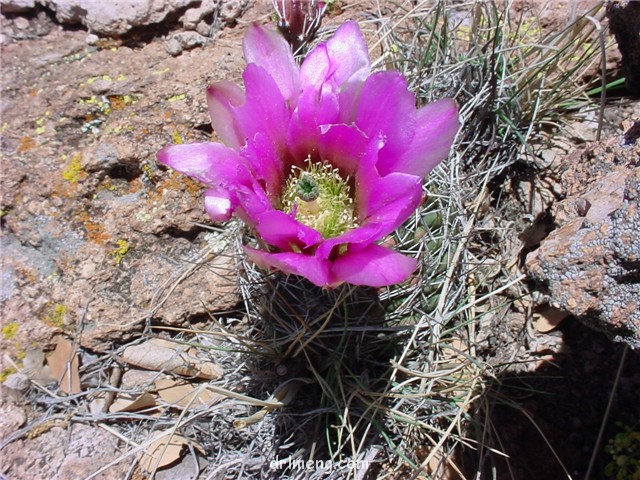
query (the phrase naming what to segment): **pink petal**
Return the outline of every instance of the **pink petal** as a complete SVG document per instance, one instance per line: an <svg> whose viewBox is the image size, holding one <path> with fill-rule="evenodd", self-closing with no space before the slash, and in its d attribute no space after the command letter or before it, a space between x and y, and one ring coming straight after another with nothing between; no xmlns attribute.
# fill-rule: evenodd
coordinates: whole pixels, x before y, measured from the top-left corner
<svg viewBox="0 0 640 480"><path fill-rule="evenodd" d="M319 243L323 239L321 234L315 230L302 224L284 212L277 210L272 210L266 212L259 217L256 227L259 236L271 245L289 251L295 248L302 250Z"/></svg>
<svg viewBox="0 0 640 480"><path fill-rule="evenodd" d="M331 67L326 46L322 44L315 48L309 55L315 61L303 63L301 72L302 89L297 106L293 114L287 133L287 143L290 151L295 159L299 161L304 160L309 154L314 160L318 160L318 139L320 134L319 125L337 123L339 113L338 96L338 85L328 80L331 74L330 67Z"/></svg>
<svg viewBox="0 0 640 480"><path fill-rule="evenodd" d="M405 152L414 135L416 125L415 96L408 90L406 81L399 72L391 71L383 71L372 74L366 81L363 87L356 117L356 125L371 139L381 134L384 141L384 146L379 153L378 168L383 175L391 170L386 165L395 162L399 155Z"/></svg>
<svg viewBox="0 0 640 480"><path fill-rule="evenodd" d="M244 161L237 151L217 143L199 143L172 145L164 148L157 153L158 161L209 186L218 187L236 186L240 184L249 185L252 179Z"/></svg>
<svg viewBox="0 0 640 480"><path fill-rule="evenodd" d="M454 139L459 128L458 110L456 102L452 99L445 98L425 106L418 110L416 119L417 127L413 138L407 150L394 161L390 159L382 164L377 165L382 176L391 171L403 172L423 177L431 171L436 165L447 157Z"/></svg>
<svg viewBox="0 0 640 480"><path fill-rule="evenodd" d="M337 124L324 126L320 128L319 145L319 152L321 160L327 160L338 168L343 176L352 176L356 174L362 156L368 141L364 134L354 125Z"/></svg>
<svg viewBox="0 0 640 480"><path fill-rule="evenodd" d="M275 268L287 274L293 274L303 276L316 285L322 287L330 286L332 282L329 275L329 262L325 260L319 260L315 256L298 253L287 252L283 253L271 253L244 246L244 250L248 257L261 268Z"/></svg>
<svg viewBox="0 0 640 480"><path fill-rule="evenodd" d="M290 105L294 105L297 100L299 91L299 69L294 59L289 45L279 33L254 23L247 29L244 39L244 55L248 64L252 63L264 69L277 85L283 97Z"/></svg>
<svg viewBox="0 0 640 480"><path fill-rule="evenodd" d="M257 133L265 134L278 151L284 150L287 125L289 124L290 115L284 99L276 83L266 70L254 64L249 64L246 68L243 75L246 92L246 103L236 111L236 118L238 122L248 139L252 140Z"/></svg>
<svg viewBox="0 0 640 480"><path fill-rule="evenodd" d="M327 42L319 45L310 52L303 63L300 72L301 94L287 134L287 141L291 152L298 161L304 160L309 154L317 161L318 149L319 125L342 123L352 123L353 117L347 122L338 121L341 102L350 105L354 103L353 97L357 95L370 70L370 62L367 48L356 22L351 21L342 25ZM344 92L350 92L346 97Z"/></svg>
<svg viewBox="0 0 640 480"><path fill-rule="evenodd" d="M361 221L370 221L385 224L385 235L394 230L409 217L412 212L419 206L422 198L422 179L416 176L398 173L394 173L384 177L370 178L365 186L359 186L358 214L362 215Z"/></svg>
<svg viewBox="0 0 640 480"><path fill-rule="evenodd" d="M264 182L268 196L275 203L281 193L284 175L290 172L284 172L284 163L270 138L262 132L259 132L254 135L253 139L249 141L243 150L242 155L247 161L255 173L256 178Z"/></svg>
<svg viewBox="0 0 640 480"><path fill-rule="evenodd" d="M319 91L324 83L330 81L333 73L330 55L326 43L322 43L315 47L307 56L300 68L300 82L302 91L310 90ZM331 83L335 85L335 80Z"/></svg>
<svg viewBox="0 0 640 480"><path fill-rule="evenodd" d="M225 191L228 196L231 208L237 210L244 221L251 225L255 224L255 219L266 210L271 209L271 205L262 187L256 180L246 165L245 160L235 150L217 143L197 143L191 144L170 145L161 150L157 155L158 161L203 183L213 189L210 195L216 195L221 198ZM209 200L209 204L205 203L207 212L211 212L212 218L218 215L225 217L223 199L214 201Z"/></svg>
<svg viewBox="0 0 640 480"><path fill-rule="evenodd" d="M266 195L259 185L254 185L251 187L240 187L234 190L229 191L231 198L236 200L234 203L238 205L235 212L241 220L250 226L254 226L262 214L272 209L272 207Z"/></svg>
<svg viewBox="0 0 640 480"><path fill-rule="evenodd" d="M238 86L230 82L224 81L213 83L207 90L207 99L212 125L215 132L225 145L238 150L245 142L245 135L241 126L236 122L235 109L245 102L245 94Z"/></svg>
<svg viewBox="0 0 640 480"><path fill-rule="evenodd" d="M212 188L206 190L204 193L205 209L211 219L217 222L221 222L229 220L233 213L235 206L232 201L229 192L219 189Z"/></svg>
<svg viewBox="0 0 640 480"><path fill-rule="evenodd" d="M339 245L348 245L352 251L357 251L378 240L382 237L382 226L373 222L367 224L346 232L341 235L326 240L321 243L316 250L316 257L324 259L329 259L335 256L336 252L335 248Z"/></svg>
<svg viewBox="0 0 640 480"><path fill-rule="evenodd" d="M408 218L411 213L418 207L422 198L422 178L411 175L396 173L381 177L378 172L376 166L382 144L381 140L372 139L364 150L355 179L355 195L358 218L362 226L372 223L380 226L379 238L393 231Z"/></svg>
<svg viewBox="0 0 640 480"><path fill-rule="evenodd" d="M332 264L331 273L334 280L347 282L356 285L379 287L395 284L407 280L417 267L417 261L413 258L408 257L387 248L372 244L354 254L349 252L339 257Z"/></svg>
<svg viewBox="0 0 640 480"><path fill-rule="evenodd" d="M354 21L348 21L342 25L328 41L326 44L332 68L332 77L337 85L342 86L348 82L361 82L365 80L369 74L370 70L370 62L368 48L363 38L357 23Z"/></svg>

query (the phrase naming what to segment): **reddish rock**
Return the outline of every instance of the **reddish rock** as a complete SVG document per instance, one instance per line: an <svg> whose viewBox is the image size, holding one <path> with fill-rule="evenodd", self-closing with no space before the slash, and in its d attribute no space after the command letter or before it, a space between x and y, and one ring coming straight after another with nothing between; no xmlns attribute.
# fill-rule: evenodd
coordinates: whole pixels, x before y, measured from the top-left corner
<svg viewBox="0 0 640 480"><path fill-rule="evenodd" d="M588 325L603 331L614 340L625 342L635 349L640 348L640 142L628 134L599 143L594 143L567 158L562 177L565 199L553 206L552 213L557 227L526 260L527 272L548 291L553 306L570 312Z"/></svg>
<svg viewBox="0 0 640 480"><path fill-rule="evenodd" d="M47 351L53 334L61 333L78 340L83 348L104 352L140 333L149 319L158 324L182 325L234 307L239 299L233 272L235 264L228 250L205 259L208 231L196 225L210 223L204 211L201 185L155 164L155 152L174 141L203 141L210 138L205 88L213 80L240 78L242 64L241 31L230 29L220 35L228 40L213 51L194 49L175 59L167 54L160 40L139 48L122 47L101 49L86 43L86 31L65 31L53 24L45 37L32 36L26 41L11 39L2 46L3 68L0 73L2 87L0 152L3 158L0 173L1 244L3 259L0 269L0 326L12 334L0 336L0 347L13 359L35 342ZM0 358L0 369L10 367Z"/></svg>

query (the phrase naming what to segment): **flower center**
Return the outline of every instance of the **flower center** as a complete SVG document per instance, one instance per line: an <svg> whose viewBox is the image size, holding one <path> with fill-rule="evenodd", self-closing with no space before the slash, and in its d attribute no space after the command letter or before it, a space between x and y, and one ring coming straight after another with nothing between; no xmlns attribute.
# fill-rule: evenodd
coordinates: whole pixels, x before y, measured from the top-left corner
<svg viewBox="0 0 640 480"><path fill-rule="evenodd" d="M294 212L298 221L316 230L326 238L336 237L346 231L356 227L353 200L350 194L349 179L341 176L338 170L325 162L311 162L309 157L304 168L293 166L289 177L285 185L281 201L284 211L288 213Z"/></svg>

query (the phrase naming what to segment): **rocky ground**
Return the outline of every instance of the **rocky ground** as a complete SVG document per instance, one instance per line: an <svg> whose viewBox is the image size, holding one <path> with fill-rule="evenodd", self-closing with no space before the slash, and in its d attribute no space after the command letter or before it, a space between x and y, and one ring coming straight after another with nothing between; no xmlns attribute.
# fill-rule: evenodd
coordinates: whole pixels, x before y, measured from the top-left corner
<svg viewBox="0 0 640 480"><path fill-rule="evenodd" d="M245 26L252 21L266 22L272 14L270 2L243 0L161 0L133 2L138 8L105 8L100 2L51 0L2 0L0 46L2 50L1 187L2 263L0 291L3 357L0 361L4 381L26 358L36 370L43 366L33 352L52 351L60 334L74 340L73 348L86 352L85 363L137 338L148 324L197 327L235 308L242 301L234 274L238 264L230 236L207 229L198 185L155 164L155 152L169 143L209 140L212 134L204 95L205 87L214 80L240 81L243 65L240 45ZM527 386L521 400L528 418L501 407L488 418L509 445L493 445L514 457L514 478L564 478L550 452L538 447L542 441L532 426L532 417L572 472L584 472L624 349L620 341L630 345L607 431L608 439L616 432L616 420L638 429L640 397L640 320L638 270L640 174L637 106L606 114L628 120L618 131L608 130L606 141L569 155L555 155L561 200L544 206L523 239L521 266L543 297L535 306L542 324L525 327L522 318L488 317L480 350L486 357L499 358L501 342L528 340L527 361L536 358L538 370L508 374L488 390L488 397ZM12 383L3 395L0 429L5 440L2 471L12 478L79 478L117 459L124 446L112 432L84 423L72 423L63 415L52 411L49 423L13 439L33 418L32 406L20 399L27 387ZM366 5L355 8L336 8L324 23L330 26L360 16ZM130 462L121 461L96 478L125 478ZM566 20L561 11L546 12L550 30ZM518 1L515 9L534 12L538 6ZM517 455L524 450L546 452L528 456ZM541 400L537 392L542 390L552 401ZM539 231L551 234L540 244ZM569 150L581 147L571 138ZM609 335L585 328L584 323Z"/></svg>

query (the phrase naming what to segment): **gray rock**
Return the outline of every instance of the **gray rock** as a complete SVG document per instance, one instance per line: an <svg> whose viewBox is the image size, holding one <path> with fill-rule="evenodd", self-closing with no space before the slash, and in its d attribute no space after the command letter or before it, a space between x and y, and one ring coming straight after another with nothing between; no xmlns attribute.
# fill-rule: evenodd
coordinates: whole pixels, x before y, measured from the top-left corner
<svg viewBox="0 0 640 480"><path fill-rule="evenodd" d="M215 28L212 24L207 23L206 21L202 20L197 25L195 31L201 35L208 38L212 37L213 33L215 33L216 29Z"/></svg>
<svg viewBox="0 0 640 480"><path fill-rule="evenodd" d="M224 23L229 24L233 24L237 19L241 17L244 12L253 4L253 0L224 0L221 5L218 14L220 20Z"/></svg>
<svg viewBox="0 0 640 480"><path fill-rule="evenodd" d="M547 288L552 306L570 312L587 325L604 332L613 340L624 342L636 349L640 349L640 241L640 205L638 192L640 188L640 142L630 145L622 138L613 138L606 142L595 143L567 159L562 179L566 198L554 206L552 213L557 227L525 261L530 276Z"/></svg>
<svg viewBox="0 0 640 480"><path fill-rule="evenodd" d="M20 397L30 389L31 382L27 376L21 373L15 373L8 376L2 384L3 391L11 396L16 399Z"/></svg>
<svg viewBox="0 0 640 480"><path fill-rule="evenodd" d="M166 52L173 56L177 56L185 50L190 50L197 47L202 46L207 43L207 38L194 31L184 31L186 32L181 32L174 35L166 42L165 46Z"/></svg>
<svg viewBox="0 0 640 480"><path fill-rule="evenodd" d="M177 36L173 36L165 42L165 48L166 52L172 56L178 56L183 50L182 44Z"/></svg>
<svg viewBox="0 0 640 480"><path fill-rule="evenodd" d="M185 12L181 19L183 26L186 30L195 30L199 22L207 16L213 14L216 9L220 7L221 0L203 0L198 7L190 8Z"/></svg>
<svg viewBox="0 0 640 480"><path fill-rule="evenodd" d="M121 35L135 27L158 23L162 21L171 13L196 3L196 0L113 0L109 2L96 2L92 0L43 0L45 5L54 11L57 19L62 23L83 23L90 31L106 35Z"/></svg>

